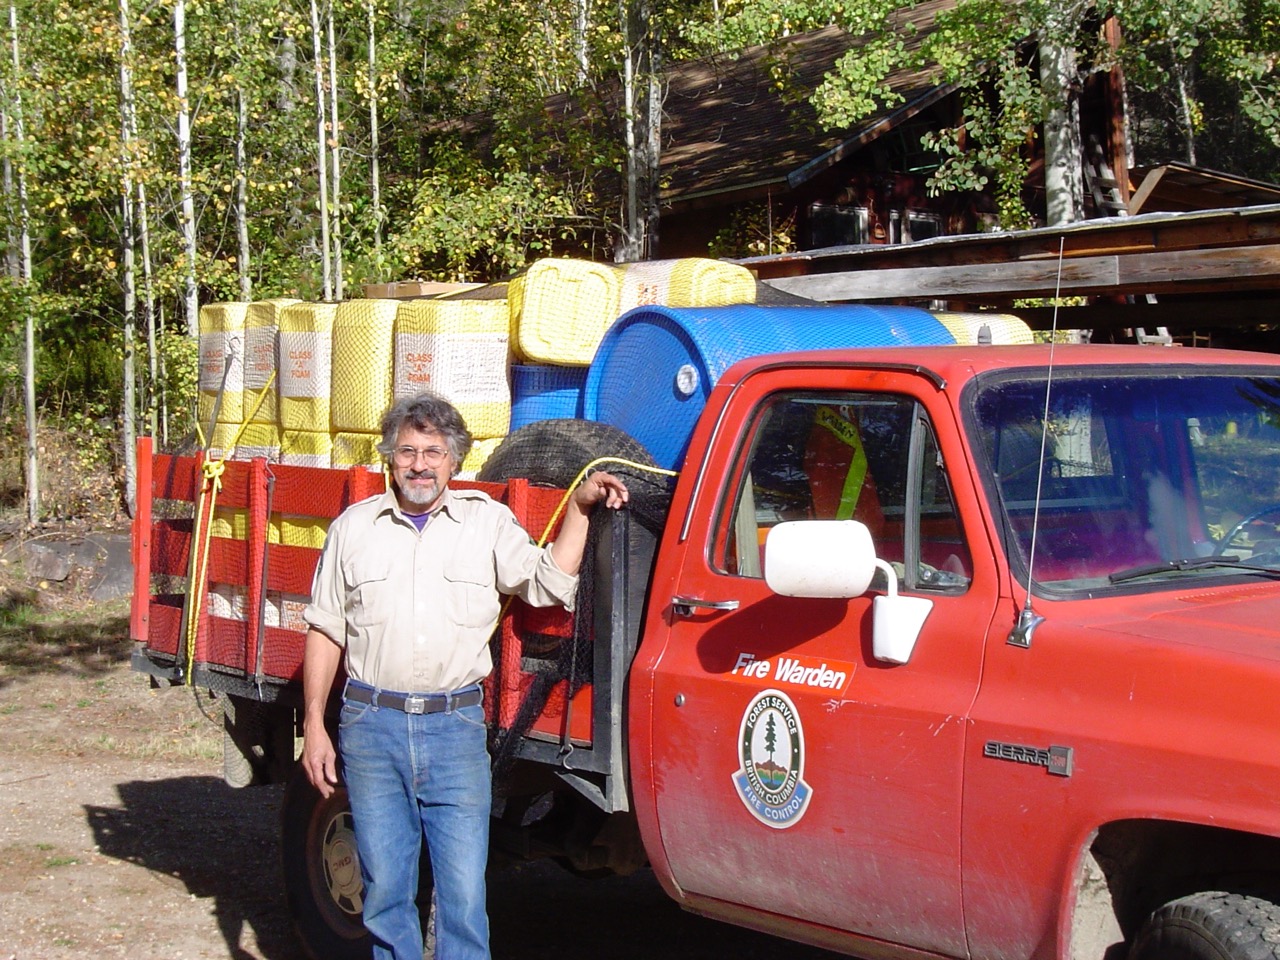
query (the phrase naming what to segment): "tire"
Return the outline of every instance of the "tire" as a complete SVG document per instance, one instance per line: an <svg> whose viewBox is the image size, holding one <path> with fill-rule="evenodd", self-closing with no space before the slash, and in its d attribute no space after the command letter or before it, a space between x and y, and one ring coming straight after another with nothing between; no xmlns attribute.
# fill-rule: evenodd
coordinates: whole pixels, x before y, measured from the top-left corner
<svg viewBox="0 0 1280 960"><path fill-rule="evenodd" d="M655 462L643 445L624 432L610 425L593 421L570 419L550 419L527 424L508 436L493 452L479 470L477 479L486 482L502 482L514 477L526 478L533 483L566 488L587 464L602 456L613 456L650 466ZM625 467L605 464L601 467L611 472L627 472Z"/></svg>
<svg viewBox="0 0 1280 960"><path fill-rule="evenodd" d="M299 938L307 954L314 960L367 960L372 954L372 939L362 923L363 888L346 790L341 784L328 799L321 798L299 766L286 790L282 807L282 856L287 904Z"/></svg>
<svg viewBox="0 0 1280 960"><path fill-rule="evenodd" d="M1280 956L1280 907L1269 901L1250 896L1223 892L1201 892L1172 901L1154 912L1136 937L1129 956L1130 960L1278 960Z"/></svg>
<svg viewBox="0 0 1280 960"><path fill-rule="evenodd" d="M299 766L288 784L282 806L282 857L287 905L300 942L311 960L368 960L372 952L372 938L362 923L363 886L346 788L340 784L329 798L322 799ZM435 936L435 915L430 861L424 844L420 852L420 883L417 900L424 939L424 960L434 958Z"/></svg>
<svg viewBox="0 0 1280 960"><path fill-rule="evenodd" d="M263 702L232 694L223 696L224 754L223 772L225 783L235 788L287 781L293 769L294 728L292 711L277 704Z"/></svg>

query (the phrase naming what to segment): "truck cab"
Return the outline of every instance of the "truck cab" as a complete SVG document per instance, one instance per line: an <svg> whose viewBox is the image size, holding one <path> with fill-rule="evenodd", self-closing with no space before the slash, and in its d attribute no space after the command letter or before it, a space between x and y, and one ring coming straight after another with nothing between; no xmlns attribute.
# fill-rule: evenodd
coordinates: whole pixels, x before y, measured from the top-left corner
<svg viewBox="0 0 1280 960"><path fill-rule="evenodd" d="M646 848L667 891L693 910L859 955L912 951L955 957L1101 957L1132 943L1165 905L1210 891L1268 905L1280 818L1273 801L1280 777L1274 749L1280 518L1275 465L1280 449L1280 366L1273 358L1204 351L1166 351L1064 346L872 350L757 359L728 372L697 428L657 558L642 642L631 675L632 787ZM792 538L774 554L773 532L810 524L861 525L881 562L868 588L816 595L806 587L852 559L839 538ZM878 603L893 593L918 599L926 611L904 658L877 655ZM774 590L770 564L784 568L793 596Z"/></svg>

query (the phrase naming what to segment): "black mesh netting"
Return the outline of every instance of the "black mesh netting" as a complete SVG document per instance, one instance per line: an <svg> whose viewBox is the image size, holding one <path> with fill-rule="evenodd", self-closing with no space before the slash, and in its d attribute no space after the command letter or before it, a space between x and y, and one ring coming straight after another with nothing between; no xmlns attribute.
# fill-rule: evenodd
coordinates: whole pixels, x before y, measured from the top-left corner
<svg viewBox="0 0 1280 960"><path fill-rule="evenodd" d="M544 420L524 427L511 434L486 462L477 479L496 483L519 476L534 482L567 488L585 465L603 456L630 462L602 462L598 468L619 476L628 487L630 519L658 538L670 503L672 478L657 469L644 447L621 431L606 424L580 420ZM567 683L566 702L584 685L593 681L595 600L598 577L609 575L597 562L597 549L612 512L602 507L593 513L583 559L575 608L573 636L546 649L542 658L526 657L524 667L534 675L511 727L493 730L490 743L495 783L499 788L515 761L518 743L545 707L552 691L562 680ZM494 641L494 662L501 662L501 631Z"/></svg>

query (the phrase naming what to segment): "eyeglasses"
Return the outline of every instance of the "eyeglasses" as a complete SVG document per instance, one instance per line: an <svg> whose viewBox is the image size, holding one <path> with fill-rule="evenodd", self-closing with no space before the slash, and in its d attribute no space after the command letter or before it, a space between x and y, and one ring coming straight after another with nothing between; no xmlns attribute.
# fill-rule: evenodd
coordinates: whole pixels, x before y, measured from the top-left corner
<svg viewBox="0 0 1280 960"><path fill-rule="evenodd" d="M449 454L447 449L433 446L421 449L406 445L397 447L393 451L393 457L396 464L402 467L414 465L420 456L428 467L434 468L442 464Z"/></svg>

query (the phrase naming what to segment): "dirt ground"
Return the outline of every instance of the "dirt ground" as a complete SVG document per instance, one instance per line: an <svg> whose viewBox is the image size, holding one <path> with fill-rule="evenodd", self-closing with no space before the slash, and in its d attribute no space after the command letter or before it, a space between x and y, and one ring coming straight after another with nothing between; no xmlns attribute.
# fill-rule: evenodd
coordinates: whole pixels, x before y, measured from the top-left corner
<svg viewBox="0 0 1280 960"><path fill-rule="evenodd" d="M221 735L217 706L184 689L151 690L145 677L129 671L126 603L91 606L34 588L15 589L0 576L0 947L0 960L128 957L132 960L304 960L285 911L276 829L280 791L274 787L231 790L221 780ZM743 960L776 956L781 948L791 960L818 960L834 956L691 916L668 900L649 873L604 880L580 880L547 863L496 872L490 886L493 956L499 960L706 960L732 955Z"/></svg>

